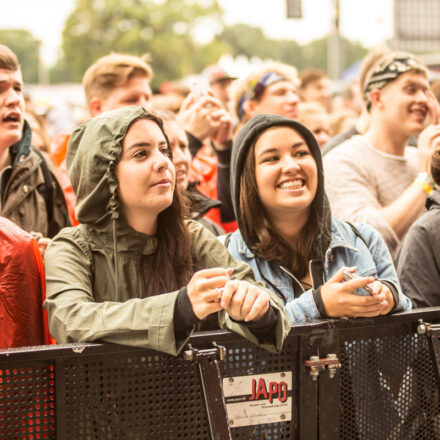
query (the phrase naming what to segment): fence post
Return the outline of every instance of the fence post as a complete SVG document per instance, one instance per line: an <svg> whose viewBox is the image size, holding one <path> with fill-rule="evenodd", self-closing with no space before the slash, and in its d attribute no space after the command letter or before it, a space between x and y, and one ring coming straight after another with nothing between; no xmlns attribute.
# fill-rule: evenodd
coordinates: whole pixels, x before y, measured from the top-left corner
<svg viewBox="0 0 440 440"><path fill-rule="evenodd" d="M227 350L213 342L214 349L201 350L193 349L190 344L188 348L184 353L184 359L198 363L201 381L212 440L230 440L232 439L229 427L223 392L222 381L218 364L219 361L224 359Z"/></svg>

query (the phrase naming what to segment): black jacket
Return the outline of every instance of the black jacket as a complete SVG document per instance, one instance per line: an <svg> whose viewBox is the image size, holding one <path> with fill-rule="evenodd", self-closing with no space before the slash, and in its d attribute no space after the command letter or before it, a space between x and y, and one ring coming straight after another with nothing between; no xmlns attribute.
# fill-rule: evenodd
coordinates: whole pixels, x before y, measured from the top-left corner
<svg viewBox="0 0 440 440"><path fill-rule="evenodd" d="M412 301L415 308L435 306L440 306L440 191L433 191L427 200L426 207L430 210L417 220L409 230L403 242L399 252L396 258L396 267L403 291Z"/></svg>
<svg viewBox="0 0 440 440"><path fill-rule="evenodd" d="M204 217L209 210L220 206L221 202L210 198L201 193L196 187L197 183L195 182L189 182L188 186L185 192L187 202L190 213L190 217L195 220L196 220L216 236L222 235L226 232L221 227L209 219Z"/></svg>

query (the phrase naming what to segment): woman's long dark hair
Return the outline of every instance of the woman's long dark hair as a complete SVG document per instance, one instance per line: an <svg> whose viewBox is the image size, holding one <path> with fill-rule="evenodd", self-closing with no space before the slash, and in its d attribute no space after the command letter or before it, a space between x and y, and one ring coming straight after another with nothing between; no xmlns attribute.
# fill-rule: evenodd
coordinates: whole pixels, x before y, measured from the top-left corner
<svg viewBox="0 0 440 440"><path fill-rule="evenodd" d="M160 293L168 292L179 289L187 284L193 275L191 249L191 236L184 220L186 213L186 208L179 191L175 187L172 204L158 215L156 236L157 240L157 249L152 255L152 266L155 270L151 271L150 285L152 291ZM151 113L147 113L141 117L151 120L158 125L165 137L168 148L168 156L172 161L172 152L168 138L164 130L162 120L157 116Z"/></svg>
<svg viewBox="0 0 440 440"><path fill-rule="evenodd" d="M273 262L288 268L299 280L308 274L308 263L311 258L314 243L319 234L319 220L318 207L314 200L311 206L309 219L301 231L296 245L293 249L289 244L271 224L264 207L259 196L255 174L255 140L248 152L240 179L240 216L242 231L250 248L255 255L269 262Z"/></svg>

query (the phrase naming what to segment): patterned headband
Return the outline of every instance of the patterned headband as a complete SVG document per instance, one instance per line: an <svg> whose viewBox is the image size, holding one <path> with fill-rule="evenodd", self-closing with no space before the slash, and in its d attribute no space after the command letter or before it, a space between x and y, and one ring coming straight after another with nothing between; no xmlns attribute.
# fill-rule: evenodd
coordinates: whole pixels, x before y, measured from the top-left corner
<svg viewBox="0 0 440 440"><path fill-rule="evenodd" d="M245 102L255 99L262 95L265 89L270 85L276 82L283 81L290 81L285 77L276 72L271 71L266 73L259 79L254 80L250 83L248 91L246 91L240 99L238 105L238 115L241 120L244 114L244 109L243 107Z"/></svg>
<svg viewBox="0 0 440 440"><path fill-rule="evenodd" d="M419 70L426 71L426 67L414 58L410 57L404 57L400 58L393 58L385 61L376 67L366 83L364 90L364 97L368 110L371 108L370 93L373 89L381 89L390 82L394 81L397 77L406 72L413 70Z"/></svg>

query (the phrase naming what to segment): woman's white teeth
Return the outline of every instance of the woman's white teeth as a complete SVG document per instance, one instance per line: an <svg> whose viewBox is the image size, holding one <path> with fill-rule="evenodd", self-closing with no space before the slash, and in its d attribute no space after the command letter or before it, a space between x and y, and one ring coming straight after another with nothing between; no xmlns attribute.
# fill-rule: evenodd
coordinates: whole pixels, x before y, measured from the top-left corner
<svg viewBox="0 0 440 440"><path fill-rule="evenodd" d="M279 188L282 189L290 190L295 189L299 189L304 185L304 181L301 179L295 179L297 180L286 181L279 185Z"/></svg>

